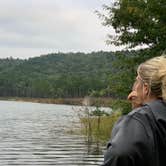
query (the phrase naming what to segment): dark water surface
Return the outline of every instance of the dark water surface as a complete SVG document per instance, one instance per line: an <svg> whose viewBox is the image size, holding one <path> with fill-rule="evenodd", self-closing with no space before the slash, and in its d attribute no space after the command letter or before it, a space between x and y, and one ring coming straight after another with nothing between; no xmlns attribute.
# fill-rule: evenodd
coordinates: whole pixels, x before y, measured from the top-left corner
<svg viewBox="0 0 166 166"><path fill-rule="evenodd" d="M95 143L89 143L84 136L73 134L69 132L71 128L78 126L78 118L75 111L72 108L72 106L63 105L45 104L23 102L5 101L0 101L0 165L4 166L7 165L42 165L77 166L85 166L100 165L103 160L103 147L102 147Z"/></svg>

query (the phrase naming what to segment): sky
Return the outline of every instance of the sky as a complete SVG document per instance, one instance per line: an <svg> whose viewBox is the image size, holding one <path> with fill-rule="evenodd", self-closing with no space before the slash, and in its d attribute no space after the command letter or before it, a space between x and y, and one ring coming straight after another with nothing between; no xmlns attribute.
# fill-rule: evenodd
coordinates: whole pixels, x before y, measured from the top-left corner
<svg viewBox="0 0 166 166"><path fill-rule="evenodd" d="M94 10L102 11L102 5L107 3L107 5L111 4L112 0L4 0L0 0L0 58L12 57L14 58L27 59L31 57L34 57L51 53L64 52L84 52L86 53L94 51L114 51L118 49L111 45L106 45L107 35L114 33L113 28L109 27L105 27L100 23L102 22L98 17Z"/></svg>

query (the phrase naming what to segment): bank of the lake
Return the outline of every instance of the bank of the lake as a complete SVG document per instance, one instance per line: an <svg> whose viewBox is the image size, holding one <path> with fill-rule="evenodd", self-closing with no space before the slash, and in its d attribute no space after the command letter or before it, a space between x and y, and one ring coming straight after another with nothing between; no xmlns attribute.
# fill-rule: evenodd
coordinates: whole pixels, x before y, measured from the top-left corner
<svg viewBox="0 0 166 166"><path fill-rule="evenodd" d="M105 144L108 140L110 138L110 134L113 126L116 121L120 116L125 114L129 112L131 109L129 103L125 100L121 100L109 98L94 98L90 97L80 98L61 98L57 99L41 98L20 98L14 97L16 98L10 97L12 98L0 98L1 100L16 101L22 102L37 103L54 104L58 104L71 106L75 105L76 106L91 105L89 106L95 106L93 107L95 111L93 115L93 113L91 109L87 111L88 108L84 107L81 111L81 116L78 116L80 120L81 128L81 130L80 130L82 134L88 136L93 137L93 139L101 142ZM107 107L112 108L113 112L106 115L108 113L104 111L102 111L102 107ZM72 132L76 133L75 132L72 128L71 131ZM79 109L76 110L77 114L78 114ZM97 108L99 108L98 112Z"/></svg>
<svg viewBox="0 0 166 166"><path fill-rule="evenodd" d="M76 105L81 105L79 106L83 105L84 99L86 98L34 98L20 97L22 98L18 97L0 97L0 100L17 101L22 101L38 103L55 104L59 104ZM103 97L98 98L94 97L90 97L90 105L93 106L94 106L111 107L115 100L115 99Z"/></svg>

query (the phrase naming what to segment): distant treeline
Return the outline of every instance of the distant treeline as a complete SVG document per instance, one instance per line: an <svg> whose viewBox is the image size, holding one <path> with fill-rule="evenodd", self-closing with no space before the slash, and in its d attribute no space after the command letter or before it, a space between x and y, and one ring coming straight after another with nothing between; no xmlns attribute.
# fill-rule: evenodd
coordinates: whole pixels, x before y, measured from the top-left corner
<svg viewBox="0 0 166 166"><path fill-rule="evenodd" d="M58 98L64 98L83 97L89 95L99 97L97 96L112 97L125 97L129 91L131 87L131 83L133 80L134 70L136 62L140 62L140 59L142 59L137 52L109 52L99 51L101 52L83 53L54 53L24 60L10 58L4 59L0 59L0 97L15 97Z"/></svg>

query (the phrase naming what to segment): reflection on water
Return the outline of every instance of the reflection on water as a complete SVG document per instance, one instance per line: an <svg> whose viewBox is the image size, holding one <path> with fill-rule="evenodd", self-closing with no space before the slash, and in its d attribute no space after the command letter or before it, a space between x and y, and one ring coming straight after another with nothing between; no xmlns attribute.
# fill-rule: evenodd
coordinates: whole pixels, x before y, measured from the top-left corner
<svg viewBox="0 0 166 166"><path fill-rule="evenodd" d="M70 127L76 126L78 120L76 115L71 106L61 105L46 104L30 103L22 102L4 101L0 101L0 165L4 166L7 165L54 165L67 166L100 165L103 160L103 148L96 143L90 143L83 137L85 136L70 134L68 131Z"/></svg>

